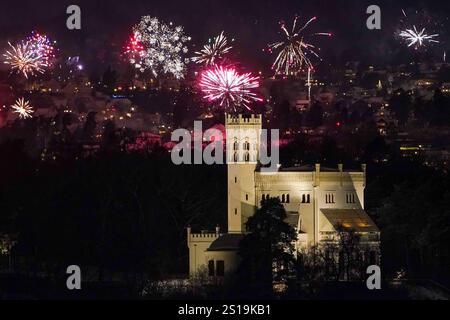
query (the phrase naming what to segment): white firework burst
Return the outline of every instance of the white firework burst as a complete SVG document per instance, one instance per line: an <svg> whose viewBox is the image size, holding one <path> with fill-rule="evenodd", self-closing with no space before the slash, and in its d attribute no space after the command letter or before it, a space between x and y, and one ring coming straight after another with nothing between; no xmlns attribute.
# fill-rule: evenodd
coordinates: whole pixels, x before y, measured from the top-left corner
<svg viewBox="0 0 450 320"><path fill-rule="evenodd" d="M284 21L279 22L283 37L283 40L269 45L269 51L279 50L279 54L277 56L272 68L275 70L276 74L292 75L298 73L304 69L313 69L313 64L310 58L314 57L320 59L318 52L320 49L307 40L310 38L316 36L332 36L332 33L321 33L323 32L309 34L305 32L311 24L317 20L316 16L307 21L302 27L298 28L299 17L297 15L294 20L292 28L289 30Z"/></svg>
<svg viewBox="0 0 450 320"><path fill-rule="evenodd" d="M202 64L206 66L210 66L214 65L226 54L234 47L228 45L228 40L222 31L220 35L216 37L209 43L205 45L201 51L195 52L196 56L192 58L192 61L198 64Z"/></svg>
<svg viewBox="0 0 450 320"><path fill-rule="evenodd" d="M19 98L11 108L15 110L13 112L18 114L21 119L24 119L31 118L34 111L30 104L30 102L25 100L24 98Z"/></svg>
<svg viewBox="0 0 450 320"><path fill-rule="evenodd" d="M167 25L155 18L148 16L144 16L138 24L133 28L133 41L142 45L142 49L139 49L139 54L137 59L134 49L130 61L136 68L142 72L148 69L152 72L155 77L161 74L172 74L175 78L180 79L184 78L185 70L189 59L182 58L184 54L188 53L188 49L186 43L192 39L185 35L183 27L173 27L172 24Z"/></svg>
<svg viewBox="0 0 450 320"><path fill-rule="evenodd" d="M408 47L412 47L413 45L416 49L417 48L424 46L429 42L435 43L439 43L439 41L435 38L439 37L439 34L428 34L426 33L426 29L424 28L419 32L416 26L414 25L412 29L407 29L400 32L399 35L404 40L408 41Z"/></svg>

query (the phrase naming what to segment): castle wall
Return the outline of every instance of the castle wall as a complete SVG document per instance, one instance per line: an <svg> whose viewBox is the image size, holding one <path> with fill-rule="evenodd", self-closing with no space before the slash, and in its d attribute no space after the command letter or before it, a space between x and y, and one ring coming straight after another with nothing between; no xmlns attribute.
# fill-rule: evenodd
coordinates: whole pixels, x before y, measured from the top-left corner
<svg viewBox="0 0 450 320"><path fill-rule="evenodd" d="M206 255L207 250L214 241L220 237L220 233L213 233L195 234L191 233L191 229L188 227L188 236L189 260L189 273L191 277L194 277L198 272L203 270L207 270L207 265L208 261Z"/></svg>

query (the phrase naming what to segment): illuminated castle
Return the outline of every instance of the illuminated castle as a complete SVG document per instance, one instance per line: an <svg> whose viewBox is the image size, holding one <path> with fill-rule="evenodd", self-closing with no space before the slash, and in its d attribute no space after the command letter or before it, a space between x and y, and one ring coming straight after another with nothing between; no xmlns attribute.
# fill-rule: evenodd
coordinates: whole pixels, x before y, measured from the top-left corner
<svg viewBox="0 0 450 320"><path fill-rule="evenodd" d="M366 184L366 166L362 165L362 170L358 172L346 171L342 165L338 165L336 169L325 168L320 165L290 168L279 167L276 172L264 172L259 165L259 157L262 127L262 117L253 115L249 117L227 115L226 122L228 173L228 233L221 233L218 227L215 233L194 234L188 227L188 242L191 277L204 269L212 276L220 277L235 270L239 262L237 251L244 232L247 219L254 214L263 199L277 197L281 200L288 214L287 222L293 226L298 233L297 249L306 248L328 241L332 241L338 227L342 227L354 230L362 236L362 242L373 248L370 259L377 262L379 249L379 230L364 210L364 192Z"/></svg>

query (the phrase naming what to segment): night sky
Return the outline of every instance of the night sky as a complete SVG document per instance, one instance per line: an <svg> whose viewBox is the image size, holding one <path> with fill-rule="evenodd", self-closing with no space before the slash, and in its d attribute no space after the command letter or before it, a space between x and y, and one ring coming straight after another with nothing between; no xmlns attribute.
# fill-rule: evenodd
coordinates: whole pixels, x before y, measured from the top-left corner
<svg viewBox="0 0 450 320"><path fill-rule="evenodd" d="M397 49L392 41L393 33L398 25L402 8L424 10L429 12L439 20L446 21L450 7L450 1L414 1L318 0L310 1L288 0L244 0L236 1L200 0L182 1L178 0L148 1L141 0L111 1L88 0L84 1L24 1L2 1L0 15L0 39L14 41L34 29L48 34L59 41L60 46L76 55L80 55L88 65L97 66L112 64L118 60L118 53L124 45L132 27L142 15L156 16L165 21L184 26L187 34L193 37L192 45L200 46L210 37L216 35L223 30L231 37L236 38L235 47L236 55L241 63L251 68L263 68L269 65L272 58L262 51L268 44L278 39L278 20L285 19L289 24L297 13L306 19L316 15L320 18L314 27L314 31L325 31L334 33L333 38L319 41L324 59L330 63L354 60L366 60L373 64L386 62L387 53ZM82 8L82 31L69 31L65 27L67 5L76 3ZM366 8L371 4L378 4L382 10L382 31L369 31L366 27ZM443 43L436 50L446 51L448 45ZM447 27L439 31L442 35L450 33Z"/></svg>

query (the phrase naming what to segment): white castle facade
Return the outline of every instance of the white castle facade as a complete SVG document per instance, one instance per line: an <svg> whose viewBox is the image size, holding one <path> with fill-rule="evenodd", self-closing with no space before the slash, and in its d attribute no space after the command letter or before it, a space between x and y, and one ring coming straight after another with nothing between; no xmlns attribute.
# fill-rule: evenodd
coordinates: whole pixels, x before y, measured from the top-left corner
<svg viewBox="0 0 450 320"><path fill-rule="evenodd" d="M293 226L298 233L297 249L308 248L334 239L338 226L351 229L361 234L361 241L373 248L373 256L378 258L380 233L378 228L364 210L364 192L366 184L366 166L362 165L361 171L355 172L346 171L342 165L338 165L335 169L325 168L320 165L290 168L279 167L276 172L267 172L260 170L259 159L262 125L262 117L254 115L247 117L226 115L226 142L228 170L228 233L221 233L218 227L215 233L194 233L188 228L188 239L190 274L192 276L201 271L207 270L210 276L220 277L235 271L239 263L238 248L245 231L245 224L248 218L254 214L264 198L279 197L288 214L287 222Z"/></svg>

